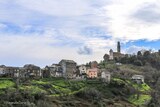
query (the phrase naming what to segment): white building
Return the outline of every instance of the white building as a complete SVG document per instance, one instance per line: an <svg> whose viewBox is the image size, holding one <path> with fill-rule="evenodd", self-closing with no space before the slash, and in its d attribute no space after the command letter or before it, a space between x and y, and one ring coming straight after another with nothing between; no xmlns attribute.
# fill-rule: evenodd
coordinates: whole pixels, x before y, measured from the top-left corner
<svg viewBox="0 0 160 107"><path fill-rule="evenodd" d="M85 74L87 73L87 69L85 65L80 65L79 67L80 75Z"/></svg>
<svg viewBox="0 0 160 107"><path fill-rule="evenodd" d="M20 78L20 70L19 69L15 69L14 72L14 77L18 78L19 76Z"/></svg>
<svg viewBox="0 0 160 107"><path fill-rule="evenodd" d="M133 75L132 77L132 81L133 80L138 83L144 83L144 76L142 75Z"/></svg>
<svg viewBox="0 0 160 107"><path fill-rule="evenodd" d="M123 64L121 63L116 63L116 65L118 65L119 66Z"/></svg>
<svg viewBox="0 0 160 107"><path fill-rule="evenodd" d="M0 67L0 76L2 76L6 74L5 69L4 67Z"/></svg>
<svg viewBox="0 0 160 107"><path fill-rule="evenodd" d="M112 60L114 59L113 55L113 51L114 50L110 49L109 54L109 59Z"/></svg>
<svg viewBox="0 0 160 107"><path fill-rule="evenodd" d="M110 72L104 71L101 72L101 77L103 82L110 82L111 78L111 76Z"/></svg>

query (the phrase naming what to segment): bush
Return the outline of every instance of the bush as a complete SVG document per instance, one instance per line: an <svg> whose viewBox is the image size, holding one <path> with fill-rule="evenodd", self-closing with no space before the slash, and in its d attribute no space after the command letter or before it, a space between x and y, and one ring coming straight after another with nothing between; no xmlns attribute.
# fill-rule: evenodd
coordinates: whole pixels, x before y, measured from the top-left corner
<svg viewBox="0 0 160 107"><path fill-rule="evenodd" d="M93 100L97 100L98 101L102 99L102 95L99 91L94 88L89 88L85 89L85 90L80 92L76 94L78 97L81 97L85 99Z"/></svg>
<svg viewBox="0 0 160 107"><path fill-rule="evenodd" d="M142 60L135 60L134 63L134 65L138 66L142 66L143 65L141 61Z"/></svg>
<svg viewBox="0 0 160 107"><path fill-rule="evenodd" d="M39 99L44 100L45 98L45 97L44 93L38 93L34 95L35 100L41 100Z"/></svg>

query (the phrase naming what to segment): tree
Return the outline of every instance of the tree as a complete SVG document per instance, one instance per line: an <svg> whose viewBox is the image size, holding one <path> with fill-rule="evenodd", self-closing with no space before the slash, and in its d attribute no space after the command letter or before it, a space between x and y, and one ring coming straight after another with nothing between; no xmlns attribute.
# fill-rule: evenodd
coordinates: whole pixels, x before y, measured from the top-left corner
<svg viewBox="0 0 160 107"><path fill-rule="evenodd" d="M156 82L154 89L155 91L151 93L152 99L149 105L156 105L153 107L158 107L160 104L160 90L159 92L160 88L160 78L158 78L158 80Z"/></svg>
<svg viewBox="0 0 160 107"><path fill-rule="evenodd" d="M138 51L137 54L137 56L142 56L142 55L141 51Z"/></svg>
<svg viewBox="0 0 160 107"><path fill-rule="evenodd" d="M107 54L106 53L103 57L103 58L106 63L109 59L109 55Z"/></svg>
<svg viewBox="0 0 160 107"><path fill-rule="evenodd" d="M89 66L89 63L86 63L86 66Z"/></svg>
<svg viewBox="0 0 160 107"><path fill-rule="evenodd" d="M136 55L134 55L129 58L129 63L132 64L133 64L136 59L137 61L137 59Z"/></svg>
<svg viewBox="0 0 160 107"><path fill-rule="evenodd" d="M160 56L160 50L159 48L158 53Z"/></svg>
<svg viewBox="0 0 160 107"><path fill-rule="evenodd" d="M141 61L142 60L135 60L134 63L134 65L141 66L143 65Z"/></svg>
<svg viewBox="0 0 160 107"><path fill-rule="evenodd" d="M145 57L149 57L150 55L150 51L145 51L143 55Z"/></svg>

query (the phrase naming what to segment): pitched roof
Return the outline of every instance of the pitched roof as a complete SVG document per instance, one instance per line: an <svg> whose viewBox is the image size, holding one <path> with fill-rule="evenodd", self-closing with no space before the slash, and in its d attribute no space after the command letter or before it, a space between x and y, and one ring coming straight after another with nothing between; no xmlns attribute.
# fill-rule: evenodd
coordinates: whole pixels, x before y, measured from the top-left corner
<svg viewBox="0 0 160 107"><path fill-rule="evenodd" d="M63 62L70 63L77 63L75 61L71 60L62 59L59 63Z"/></svg>
<svg viewBox="0 0 160 107"><path fill-rule="evenodd" d="M37 66L32 64L28 64L24 65L24 68L27 69L39 69L41 68Z"/></svg>
<svg viewBox="0 0 160 107"><path fill-rule="evenodd" d="M98 69L96 68L91 68L93 69L89 69L86 71L91 72L98 72Z"/></svg>
<svg viewBox="0 0 160 107"><path fill-rule="evenodd" d="M113 56L120 57L124 56L124 54L117 52L113 52Z"/></svg>

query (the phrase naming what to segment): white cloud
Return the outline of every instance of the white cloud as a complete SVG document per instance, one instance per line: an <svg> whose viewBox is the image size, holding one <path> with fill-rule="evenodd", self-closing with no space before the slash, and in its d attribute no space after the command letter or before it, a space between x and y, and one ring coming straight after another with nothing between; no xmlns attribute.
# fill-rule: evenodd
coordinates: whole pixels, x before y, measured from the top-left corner
<svg viewBox="0 0 160 107"><path fill-rule="evenodd" d="M84 0L69 0L71 1L65 0L37 0L39 1L33 0L17 0L17 3L27 8L31 9L35 11L41 12L45 14L56 16L76 16L90 14L88 13L92 11L92 8L90 8L90 3L89 5L88 1Z"/></svg>
<svg viewBox="0 0 160 107"><path fill-rule="evenodd" d="M149 50L151 48L147 47L141 46L142 47L133 45L128 48L124 49L125 53L132 54L137 54L138 51L143 50Z"/></svg>
<svg viewBox="0 0 160 107"><path fill-rule="evenodd" d="M150 23L143 21L146 19L140 19L133 15L137 12L142 11L141 8L142 8L147 5L151 5L153 9L152 8L152 12L158 13L153 15L155 16L153 17L152 16L152 14L148 13L145 18L150 17L150 18L156 18L156 20L160 20L160 19L157 19L158 16L159 16L160 12L158 11L160 7L159 3L159 1L155 0L133 0L135 1L129 0L120 0L122 1L117 0L113 0L111 4L110 5L105 7L106 12L105 14L109 17L105 24L103 24L107 26L107 30L114 38L118 38L124 40L137 40L141 39L154 40L160 39L160 24L158 23ZM146 10L145 9L146 13L150 8L145 8ZM143 18L144 13L140 14ZM153 5L150 4L156 4L156 7ZM156 17L155 15L159 15ZM153 20L155 19L150 19Z"/></svg>
<svg viewBox="0 0 160 107"><path fill-rule="evenodd" d="M1 52L0 59L1 59L0 63L3 64L9 64L11 65L15 63L21 66L22 66L27 63L33 63L40 66L45 66L46 64L57 63L62 59L72 59L76 61L79 64L85 63L90 61L95 60L99 61L103 59L102 58L103 54L107 52L108 54L108 50L106 50L103 48L99 49L99 47L103 46L103 47L107 46L105 45L98 44L102 42L102 40L101 39L98 43L98 38L89 42L88 45L89 46L90 46L93 52L92 54L88 55L87 56L83 54L80 55L77 51L78 47L74 44L70 46L71 45L65 44L67 45L62 45L64 39L64 44L66 40L68 41L70 40L65 39L65 35L62 36L62 42L60 39L56 29L48 29L46 28L44 33L40 35L39 33L32 33L32 35L24 33L20 34L14 34L14 36L11 34L1 34L0 38L0 54ZM71 35L72 40L73 38L75 41L84 40L82 39L77 40L77 38L72 37ZM61 44L59 45L56 44Z"/></svg>

